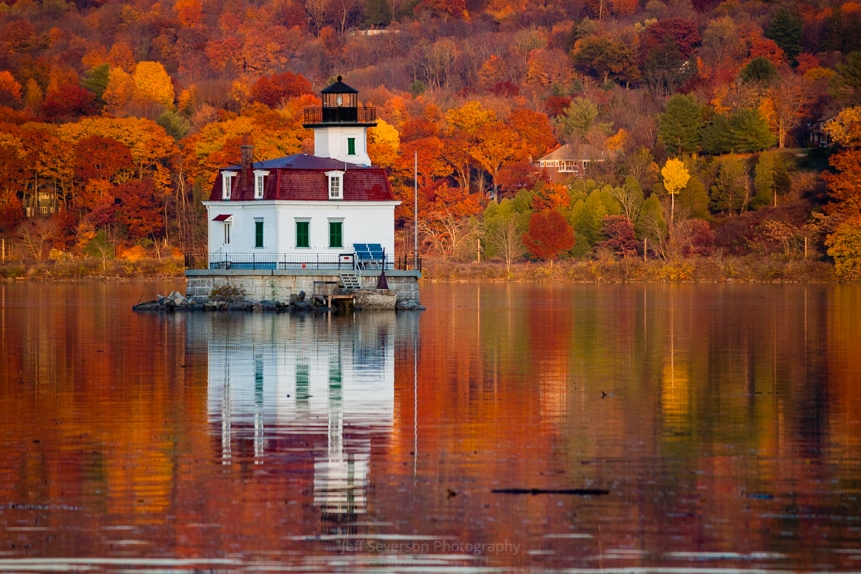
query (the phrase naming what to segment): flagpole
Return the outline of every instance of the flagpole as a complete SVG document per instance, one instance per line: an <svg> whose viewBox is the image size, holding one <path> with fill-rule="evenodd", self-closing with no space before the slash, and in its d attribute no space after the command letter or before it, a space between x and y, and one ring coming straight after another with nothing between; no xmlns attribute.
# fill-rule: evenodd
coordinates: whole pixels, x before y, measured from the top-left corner
<svg viewBox="0 0 861 574"><path fill-rule="evenodd" d="M418 269L418 200L417 169L417 149L414 152L414 263L415 269Z"/></svg>

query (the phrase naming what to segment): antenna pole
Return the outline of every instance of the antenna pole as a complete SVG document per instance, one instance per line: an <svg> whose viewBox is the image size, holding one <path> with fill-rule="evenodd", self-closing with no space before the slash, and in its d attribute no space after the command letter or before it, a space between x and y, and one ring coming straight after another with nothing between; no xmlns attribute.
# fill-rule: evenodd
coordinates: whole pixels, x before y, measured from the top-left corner
<svg viewBox="0 0 861 574"><path fill-rule="evenodd" d="M418 269L418 199L417 166L417 149L414 152L414 263L415 269Z"/></svg>

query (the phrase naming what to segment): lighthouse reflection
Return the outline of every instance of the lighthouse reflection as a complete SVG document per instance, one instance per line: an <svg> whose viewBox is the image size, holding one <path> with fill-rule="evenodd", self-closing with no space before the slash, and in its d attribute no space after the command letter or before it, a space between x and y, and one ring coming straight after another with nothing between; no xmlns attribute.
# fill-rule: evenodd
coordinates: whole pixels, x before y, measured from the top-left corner
<svg viewBox="0 0 861 574"><path fill-rule="evenodd" d="M215 453L222 464L283 465L284 450L294 454L301 449L304 466L313 456L313 504L320 509L323 520L348 524L367 511L367 489L372 444L389 441L393 430L395 341L399 320L412 346L417 326L417 315L399 317L390 311L339 316L254 315L204 318L195 336L204 336L208 350L208 419L220 432L220 452Z"/></svg>

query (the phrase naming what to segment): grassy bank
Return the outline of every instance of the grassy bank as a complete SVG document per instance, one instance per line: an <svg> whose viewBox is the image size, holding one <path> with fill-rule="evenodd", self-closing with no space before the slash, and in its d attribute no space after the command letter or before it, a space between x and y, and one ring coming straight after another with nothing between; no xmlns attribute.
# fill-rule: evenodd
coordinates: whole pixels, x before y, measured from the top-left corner
<svg viewBox="0 0 861 574"><path fill-rule="evenodd" d="M9 262L0 264L0 278L11 279L69 279L102 278L108 279L123 278L143 278L182 277L184 272L183 259L168 257L159 259L153 258L143 258L132 261L128 259L113 259L105 260L94 258L79 258L30 262Z"/></svg>
<svg viewBox="0 0 861 574"><path fill-rule="evenodd" d="M824 262L799 260L785 261L759 256L741 257L715 257L686 259L673 262L632 259L575 260L557 261L552 264L544 262L520 263L512 265L510 276L504 264L499 262L459 263L443 259L423 259L424 280L469 281L579 282L658 282L677 281L700 282L740 281L751 282L797 282L812 283L837 282L832 265ZM64 260L35 262L11 262L0 264L0 278L13 279L155 278L164 277L182 277L184 272L183 260L176 258L144 258L133 261L121 259L103 261L95 258L76 258Z"/></svg>
<svg viewBox="0 0 861 574"><path fill-rule="evenodd" d="M512 265L510 276L504 264L491 262L465 264L436 259L423 261L423 277L427 280L489 281L576 282L664 282L671 281L704 282L739 281L752 282L796 282L813 283L836 282L833 266L827 263L801 260L781 261L764 257L749 256L745 257L716 257L687 259L671 262L655 260L643 261L638 259L572 260L549 263L521 263Z"/></svg>

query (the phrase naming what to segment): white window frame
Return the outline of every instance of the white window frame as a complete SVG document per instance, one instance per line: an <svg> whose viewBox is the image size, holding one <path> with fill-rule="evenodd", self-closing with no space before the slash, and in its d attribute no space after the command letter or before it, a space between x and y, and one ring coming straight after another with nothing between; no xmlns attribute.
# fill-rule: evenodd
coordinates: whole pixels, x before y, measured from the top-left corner
<svg viewBox="0 0 861 574"><path fill-rule="evenodd" d="M237 175L236 172L222 171L222 185L223 189L222 194L222 200L228 200L231 198L232 188L232 179Z"/></svg>
<svg viewBox="0 0 861 574"><path fill-rule="evenodd" d="M343 190L343 177L345 173L344 171L335 170L333 171L326 172L328 187L328 195L330 200L342 200L344 195Z"/></svg>
<svg viewBox="0 0 861 574"><path fill-rule="evenodd" d="M255 188L254 199L262 199L264 195L265 187L265 177L269 175L269 170L254 170L254 176Z"/></svg>

